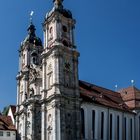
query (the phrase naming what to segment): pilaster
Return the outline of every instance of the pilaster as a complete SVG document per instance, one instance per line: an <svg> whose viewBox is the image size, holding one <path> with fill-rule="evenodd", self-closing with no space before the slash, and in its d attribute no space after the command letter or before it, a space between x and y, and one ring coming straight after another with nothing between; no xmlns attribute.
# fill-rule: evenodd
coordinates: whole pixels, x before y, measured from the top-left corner
<svg viewBox="0 0 140 140"><path fill-rule="evenodd" d="M47 134L46 136L47 132L46 134L47 126L46 119L47 115L46 117L47 114L46 109L46 104L44 103L42 103L41 110L42 115L41 122L42 126L41 131L41 140L47 140Z"/></svg>

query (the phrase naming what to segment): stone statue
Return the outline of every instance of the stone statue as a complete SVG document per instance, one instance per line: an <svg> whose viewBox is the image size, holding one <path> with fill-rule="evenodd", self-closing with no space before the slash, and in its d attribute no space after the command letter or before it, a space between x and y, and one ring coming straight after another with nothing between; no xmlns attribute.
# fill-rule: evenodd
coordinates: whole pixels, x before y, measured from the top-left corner
<svg viewBox="0 0 140 140"><path fill-rule="evenodd" d="M32 87L30 90L30 97L33 97L34 93L34 89Z"/></svg>

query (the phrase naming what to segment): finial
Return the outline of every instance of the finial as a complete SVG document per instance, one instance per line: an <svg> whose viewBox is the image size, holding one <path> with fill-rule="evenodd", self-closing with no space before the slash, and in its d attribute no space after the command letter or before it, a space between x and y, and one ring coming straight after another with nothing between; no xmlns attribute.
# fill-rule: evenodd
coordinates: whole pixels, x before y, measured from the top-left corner
<svg viewBox="0 0 140 140"><path fill-rule="evenodd" d="M34 11L31 11L30 14L30 24L27 30L30 35L35 36L35 29L36 31L34 24L33 26L33 22L31 21L33 21L33 17Z"/></svg>
<svg viewBox="0 0 140 140"><path fill-rule="evenodd" d="M133 80L131 80L132 87L133 86L134 86L135 81Z"/></svg>
<svg viewBox="0 0 140 140"><path fill-rule="evenodd" d="M33 19L33 17L34 11L31 11L30 14L30 23L32 23Z"/></svg>
<svg viewBox="0 0 140 140"><path fill-rule="evenodd" d="M63 0L53 0L54 4L57 6L63 5L62 4Z"/></svg>
<svg viewBox="0 0 140 140"><path fill-rule="evenodd" d="M115 91L119 90L118 89L118 85L116 83L115 87Z"/></svg>

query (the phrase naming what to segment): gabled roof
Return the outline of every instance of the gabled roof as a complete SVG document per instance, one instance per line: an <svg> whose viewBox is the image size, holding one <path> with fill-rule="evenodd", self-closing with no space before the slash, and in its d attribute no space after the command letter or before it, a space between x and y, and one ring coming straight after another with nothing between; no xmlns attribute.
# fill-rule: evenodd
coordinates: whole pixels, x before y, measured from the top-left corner
<svg viewBox="0 0 140 140"><path fill-rule="evenodd" d="M8 107L12 109L11 110L13 114L13 116L15 116L16 108L16 106L15 105L11 105Z"/></svg>
<svg viewBox="0 0 140 140"><path fill-rule="evenodd" d="M16 131L15 127L12 122L12 120L10 116L4 116L0 115L0 130L7 130Z"/></svg>
<svg viewBox="0 0 140 140"><path fill-rule="evenodd" d="M126 88L120 90L119 92L120 92L122 96L124 101L136 99L140 99L140 90L133 86Z"/></svg>
<svg viewBox="0 0 140 140"><path fill-rule="evenodd" d="M140 108L140 103L139 105L140 99L140 90L135 87L136 86L130 86L132 87L125 88L120 90L119 92L120 92L122 97L124 101L129 107L131 109L135 109Z"/></svg>
<svg viewBox="0 0 140 140"><path fill-rule="evenodd" d="M15 116L16 108L16 106L14 105L9 105L9 106L4 108L3 115L7 116L10 108L11 108L11 109L13 116Z"/></svg>
<svg viewBox="0 0 140 140"><path fill-rule="evenodd" d="M89 83L84 81L79 81L80 91L80 95L83 100L84 101L98 104L108 107L125 111L129 111L129 108L128 107L124 102L122 98L120 93L114 91L101 87Z"/></svg>

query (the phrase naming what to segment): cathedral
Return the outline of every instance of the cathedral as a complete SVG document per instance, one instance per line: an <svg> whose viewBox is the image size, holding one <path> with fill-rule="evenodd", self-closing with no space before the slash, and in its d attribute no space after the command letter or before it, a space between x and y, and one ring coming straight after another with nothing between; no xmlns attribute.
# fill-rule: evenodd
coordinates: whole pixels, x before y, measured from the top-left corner
<svg viewBox="0 0 140 140"><path fill-rule="evenodd" d="M140 90L133 86L128 88L125 88L117 92L83 81L79 80L78 73L78 59L80 55L75 45L74 32L76 22L71 12L63 7L63 0L53 0L54 5L51 11L47 13L43 25L43 30L44 38L43 45L40 38L36 36L36 29L33 23L31 22L27 30L29 35L23 40L19 49L19 71L17 75L17 96L16 119L17 139L20 140L140 140Z"/></svg>

